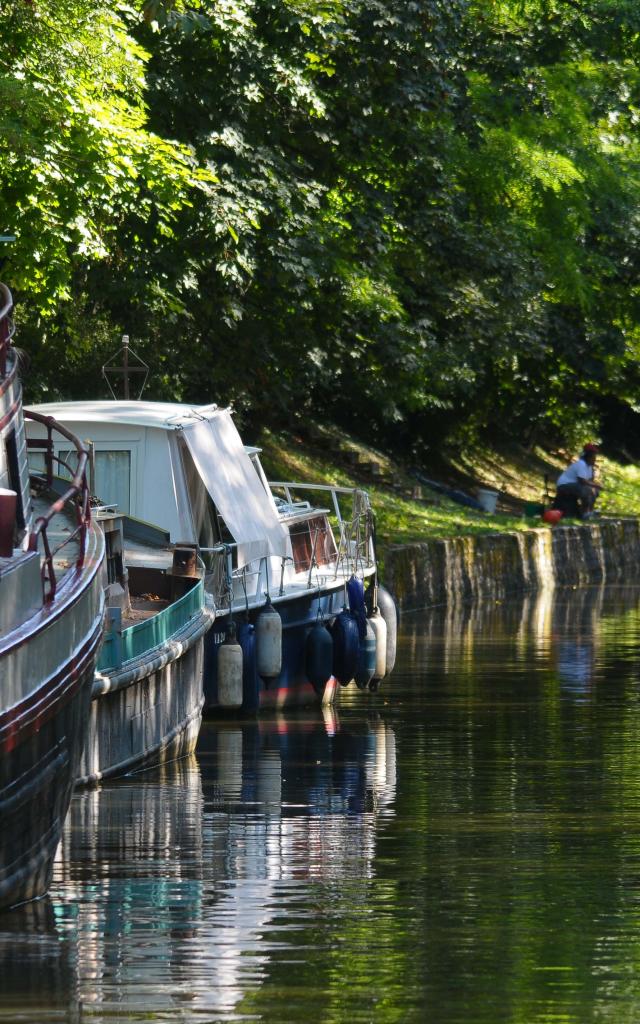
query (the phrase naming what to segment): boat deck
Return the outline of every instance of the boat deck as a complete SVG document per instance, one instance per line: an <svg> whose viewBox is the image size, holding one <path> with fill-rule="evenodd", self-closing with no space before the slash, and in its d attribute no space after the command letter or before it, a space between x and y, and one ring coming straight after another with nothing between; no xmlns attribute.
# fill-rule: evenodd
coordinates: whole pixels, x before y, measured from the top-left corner
<svg viewBox="0 0 640 1024"><path fill-rule="evenodd" d="M75 513L72 508L66 508L54 515L47 528L47 535L51 552L53 556L53 566L56 578L59 583L63 577L76 563L80 553L80 536L72 536L77 527ZM46 492L32 496L34 515L34 523L42 516L46 514L56 496ZM45 556L41 541L39 547L42 562ZM15 564L16 555L13 560Z"/></svg>
<svg viewBox="0 0 640 1024"><path fill-rule="evenodd" d="M123 615L122 620L122 627L126 628L139 622L143 621L156 615L170 604L168 600L161 598L156 595L149 595L136 596L131 595L130 602L130 606Z"/></svg>

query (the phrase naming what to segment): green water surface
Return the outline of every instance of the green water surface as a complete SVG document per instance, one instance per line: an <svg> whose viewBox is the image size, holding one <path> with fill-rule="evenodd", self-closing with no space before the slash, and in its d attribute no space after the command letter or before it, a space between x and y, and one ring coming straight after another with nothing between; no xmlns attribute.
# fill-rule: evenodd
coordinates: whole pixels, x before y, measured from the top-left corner
<svg viewBox="0 0 640 1024"><path fill-rule="evenodd" d="M0 1021L175 1022L431 1022L435 1024L575 1024L640 1021L640 715L639 696L640 590L591 589L456 611L437 610L404 616L397 671L378 696L347 689L337 714L316 712L243 723L204 724L197 758L75 795L49 898L0 917Z"/></svg>

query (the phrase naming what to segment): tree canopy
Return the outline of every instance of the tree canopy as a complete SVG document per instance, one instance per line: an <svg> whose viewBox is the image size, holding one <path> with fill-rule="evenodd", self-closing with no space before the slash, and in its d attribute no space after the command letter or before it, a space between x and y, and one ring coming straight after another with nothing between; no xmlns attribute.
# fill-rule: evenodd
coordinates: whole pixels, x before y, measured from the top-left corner
<svg viewBox="0 0 640 1024"><path fill-rule="evenodd" d="M16 0L3 18L0 160L0 230L17 235L3 274L19 294L24 346L33 354L32 394L73 397L96 395L96 371L126 331L152 368L151 397L232 403L249 418L273 424L325 416L418 457L430 447L498 433L564 445L602 432L617 444L636 416L639 334L638 294L640 157L638 55L640 12L628 0L203 0Z"/></svg>

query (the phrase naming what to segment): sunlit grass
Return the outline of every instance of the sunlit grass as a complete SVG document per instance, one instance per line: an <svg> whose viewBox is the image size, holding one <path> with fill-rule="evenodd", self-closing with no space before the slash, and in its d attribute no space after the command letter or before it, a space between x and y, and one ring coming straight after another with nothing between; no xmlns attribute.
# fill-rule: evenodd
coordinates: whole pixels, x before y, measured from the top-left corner
<svg viewBox="0 0 640 1024"><path fill-rule="evenodd" d="M295 435L280 435L264 431L258 442L263 448L263 464L270 479L312 482L364 487L370 494L376 517L377 534L382 554L387 545L455 536L531 529L545 526L539 517L500 513L492 515L465 508L417 483L407 470L387 457L345 437L329 426L312 443ZM453 470L470 478L474 474L477 485L492 487L522 502L541 501L545 490L544 475L548 477L550 493L564 462L559 456L552 457L540 450L528 454L519 450L509 455L486 449L479 449L451 462ZM622 466L601 457L598 469L604 486L599 506L603 513L610 515L640 515L640 468L633 465ZM385 475L384 482L373 481L366 467L366 460L375 460ZM355 452L362 461L358 466L346 465L350 452Z"/></svg>
<svg viewBox="0 0 640 1024"><path fill-rule="evenodd" d="M602 469L601 475L604 487L599 502L599 506L604 513L611 514L640 515L640 467L632 464L623 467L606 459L601 459Z"/></svg>

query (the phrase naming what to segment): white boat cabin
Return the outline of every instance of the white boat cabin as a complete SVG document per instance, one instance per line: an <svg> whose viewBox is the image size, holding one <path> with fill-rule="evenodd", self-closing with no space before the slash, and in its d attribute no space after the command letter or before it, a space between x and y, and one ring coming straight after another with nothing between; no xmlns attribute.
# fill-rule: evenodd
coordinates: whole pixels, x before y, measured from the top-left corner
<svg viewBox="0 0 640 1024"><path fill-rule="evenodd" d="M323 501L331 496L341 535L337 544L325 509L313 507L308 501L295 501L291 484L274 485L283 495L275 498L260 463L259 449L244 446L228 410L213 406L193 407L173 403L98 401L57 403L35 407L40 414L52 415L93 448L93 491L102 506L116 506L121 514L165 531L167 544L197 543L212 573L219 575L212 588L220 600L225 587L234 602L244 597L260 601L264 590L282 596L284 588L292 585L317 586L319 571L334 577L337 585L353 568L354 540L343 538L343 525L335 488L323 487ZM27 425L29 437L42 436L43 428L36 422ZM54 454L65 457L64 446L59 444ZM216 570L215 561L222 551L224 558ZM136 558L133 550L125 553L127 561ZM363 562L373 565L368 550Z"/></svg>

